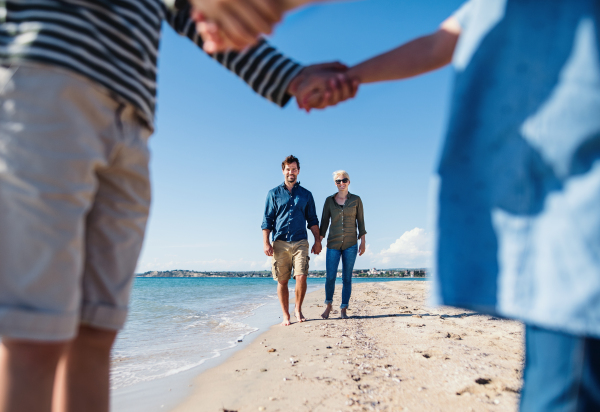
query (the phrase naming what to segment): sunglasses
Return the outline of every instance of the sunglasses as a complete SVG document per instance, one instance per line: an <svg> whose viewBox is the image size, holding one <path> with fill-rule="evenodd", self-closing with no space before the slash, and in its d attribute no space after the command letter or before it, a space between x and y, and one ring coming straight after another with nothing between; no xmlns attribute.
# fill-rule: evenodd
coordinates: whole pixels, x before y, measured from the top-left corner
<svg viewBox="0 0 600 412"><path fill-rule="evenodd" d="M335 180L336 185L337 184L344 183L348 183L349 179L345 178L340 180Z"/></svg>

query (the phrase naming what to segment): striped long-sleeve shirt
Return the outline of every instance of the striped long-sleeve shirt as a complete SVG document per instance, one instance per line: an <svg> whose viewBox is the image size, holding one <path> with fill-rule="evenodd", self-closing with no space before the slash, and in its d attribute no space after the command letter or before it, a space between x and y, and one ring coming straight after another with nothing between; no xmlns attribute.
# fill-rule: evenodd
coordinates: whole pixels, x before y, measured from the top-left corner
<svg viewBox="0 0 600 412"><path fill-rule="evenodd" d="M166 20L178 33L189 38L201 48L202 43L189 16L189 5L177 11L169 10L161 0L0 0L0 64L12 64L31 61L58 66L71 70L87 77L128 101L138 108L141 116L152 126L155 107L157 58L162 20ZM288 84L303 67L282 55L264 41L260 41L257 45L242 52L229 52L212 55L217 61L243 79L254 91L282 107L292 97L286 93Z"/></svg>

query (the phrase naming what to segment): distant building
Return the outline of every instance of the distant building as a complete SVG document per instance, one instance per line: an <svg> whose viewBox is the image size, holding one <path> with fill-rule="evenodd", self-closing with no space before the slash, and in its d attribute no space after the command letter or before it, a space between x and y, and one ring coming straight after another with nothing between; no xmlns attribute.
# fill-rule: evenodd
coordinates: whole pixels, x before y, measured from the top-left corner
<svg viewBox="0 0 600 412"><path fill-rule="evenodd" d="M414 273L414 277L426 277L426 270L415 270Z"/></svg>

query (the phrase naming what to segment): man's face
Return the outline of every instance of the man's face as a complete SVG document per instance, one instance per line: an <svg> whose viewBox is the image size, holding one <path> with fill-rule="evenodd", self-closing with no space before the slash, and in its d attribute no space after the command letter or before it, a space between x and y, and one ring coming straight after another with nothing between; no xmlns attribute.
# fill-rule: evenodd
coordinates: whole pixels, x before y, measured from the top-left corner
<svg viewBox="0 0 600 412"><path fill-rule="evenodd" d="M282 172L284 176L287 183L292 183L290 184L296 183L297 179L297 177L300 171L298 168L296 163L295 162L290 164L286 164Z"/></svg>

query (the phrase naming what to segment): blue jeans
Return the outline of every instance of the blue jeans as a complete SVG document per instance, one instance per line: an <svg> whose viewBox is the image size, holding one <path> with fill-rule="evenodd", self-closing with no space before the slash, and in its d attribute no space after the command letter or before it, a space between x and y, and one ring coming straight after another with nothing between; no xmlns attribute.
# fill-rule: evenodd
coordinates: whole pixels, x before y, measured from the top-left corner
<svg viewBox="0 0 600 412"><path fill-rule="evenodd" d="M569 412L600 411L600 339L578 336L565 333L552 331L528 325L526 329L526 359L520 409L521 412Z"/></svg>
<svg viewBox="0 0 600 412"><path fill-rule="evenodd" d="M339 265L340 257L342 261L342 279L343 283L342 292L342 302L340 308L347 308L351 294L352 273L358 250L358 244L355 245L344 250L339 250L327 248L326 257L326 276L325 291L326 295L325 304L331 304L333 301L333 296L335 289L335 284L337 272Z"/></svg>

